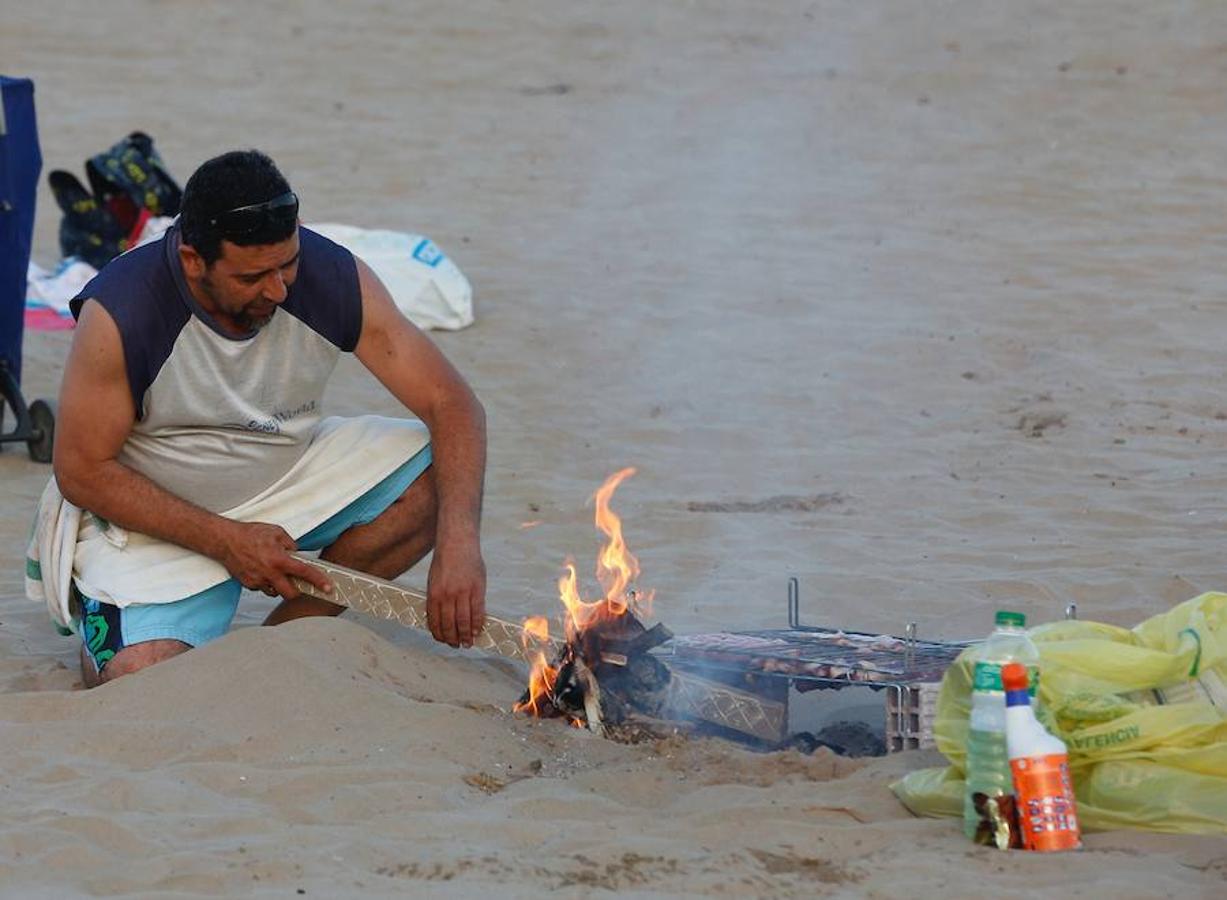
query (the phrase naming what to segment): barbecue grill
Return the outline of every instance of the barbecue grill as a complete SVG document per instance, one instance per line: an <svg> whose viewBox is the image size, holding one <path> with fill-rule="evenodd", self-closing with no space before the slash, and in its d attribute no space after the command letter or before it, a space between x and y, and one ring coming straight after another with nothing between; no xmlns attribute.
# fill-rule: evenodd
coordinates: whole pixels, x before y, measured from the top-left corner
<svg viewBox="0 0 1227 900"><path fill-rule="evenodd" d="M759 739L784 741L807 738L838 745L847 740L852 722L881 742L880 753L934 747L932 727L942 674L970 642L940 642L917 639L915 622L908 625L904 637L803 625L800 620L798 580L789 580L787 629L689 635L677 637L662 649L672 668L723 683L784 708L779 735L755 734ZM865 752L873 752L876 740L860 741Z"/></svg>

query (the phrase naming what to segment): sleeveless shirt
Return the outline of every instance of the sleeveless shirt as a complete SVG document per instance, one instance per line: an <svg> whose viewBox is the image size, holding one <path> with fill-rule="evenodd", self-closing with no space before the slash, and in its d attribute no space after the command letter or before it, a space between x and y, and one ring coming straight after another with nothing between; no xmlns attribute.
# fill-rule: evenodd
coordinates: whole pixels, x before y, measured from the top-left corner
<svg viewBox="0 0 1227 900"><path fill-rule="evenodd" d="M264 327L241 338L226 334L190 293L179 261L179 227L173 226L161 239L116 257L70 303L75 317L86 299L98 301L118 326L137 419L117 459L168 491L213 512L222 512L253 498L284 475L305 452L320 421L323 392L341 351L353 352L362 326L361 297L356 264L348 250L301 226L299 271L284 300Z"/></svg>

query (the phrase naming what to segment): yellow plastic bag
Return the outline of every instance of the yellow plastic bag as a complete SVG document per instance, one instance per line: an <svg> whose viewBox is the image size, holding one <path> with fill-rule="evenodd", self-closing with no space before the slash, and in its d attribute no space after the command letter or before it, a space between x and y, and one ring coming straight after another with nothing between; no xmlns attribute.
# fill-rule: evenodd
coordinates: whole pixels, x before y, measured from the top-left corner
<svg viewBox="0 0 1227 900"><path fill-rule="evenodd" d="M1081 823L1085 829L1132 828L1166 832L1227 833L1227 594L1207 592L1129 630L1095 622L1065 621L1037 627L1029 632L1040 653L1040 714L1047 726L1067 743ZM939 696L935 732L938 748L952 764L949 768L914 771L891 787L913 814L961 816L963 805L963 770L971 691L971 651L965 651L946 673Z"/></svg>

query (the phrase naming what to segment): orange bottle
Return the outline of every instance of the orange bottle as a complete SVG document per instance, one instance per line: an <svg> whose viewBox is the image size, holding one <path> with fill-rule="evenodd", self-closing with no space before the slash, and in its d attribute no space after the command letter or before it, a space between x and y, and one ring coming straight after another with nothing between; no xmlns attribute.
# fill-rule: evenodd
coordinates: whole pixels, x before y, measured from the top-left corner
<svg viewBox="0 0 1227 900"><path fill-rule="evenodd" d="M1067 748L1063 742L1048 732L1036 718L1030 704L1027 669L1014 661L1002 667L1002 683L1006 693L1006 743L1013 779L1024 849L1039 851L1055 851L1075 849L1081 846L1074 794L1068 768Z"/></svg>

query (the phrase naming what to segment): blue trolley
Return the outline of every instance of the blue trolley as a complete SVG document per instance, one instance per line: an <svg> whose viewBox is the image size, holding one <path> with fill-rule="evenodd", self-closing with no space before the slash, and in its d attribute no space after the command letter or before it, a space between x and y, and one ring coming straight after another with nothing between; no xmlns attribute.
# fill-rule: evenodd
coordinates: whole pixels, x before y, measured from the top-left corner
<svg viewBox="0 0 1227 900"><path fill-rule="evenodd" d="M23 329L28 266L32 241L37 185L42 163L38 139L33 94L33 84L29 79L11 78L0 75L0 239L0 443L25 442L34 461L51 462L54 431L54 412L50 404L38 399L27 406L20 390ZM7 408L14 412L13 430L4 430L4 414Z"/></svg>

